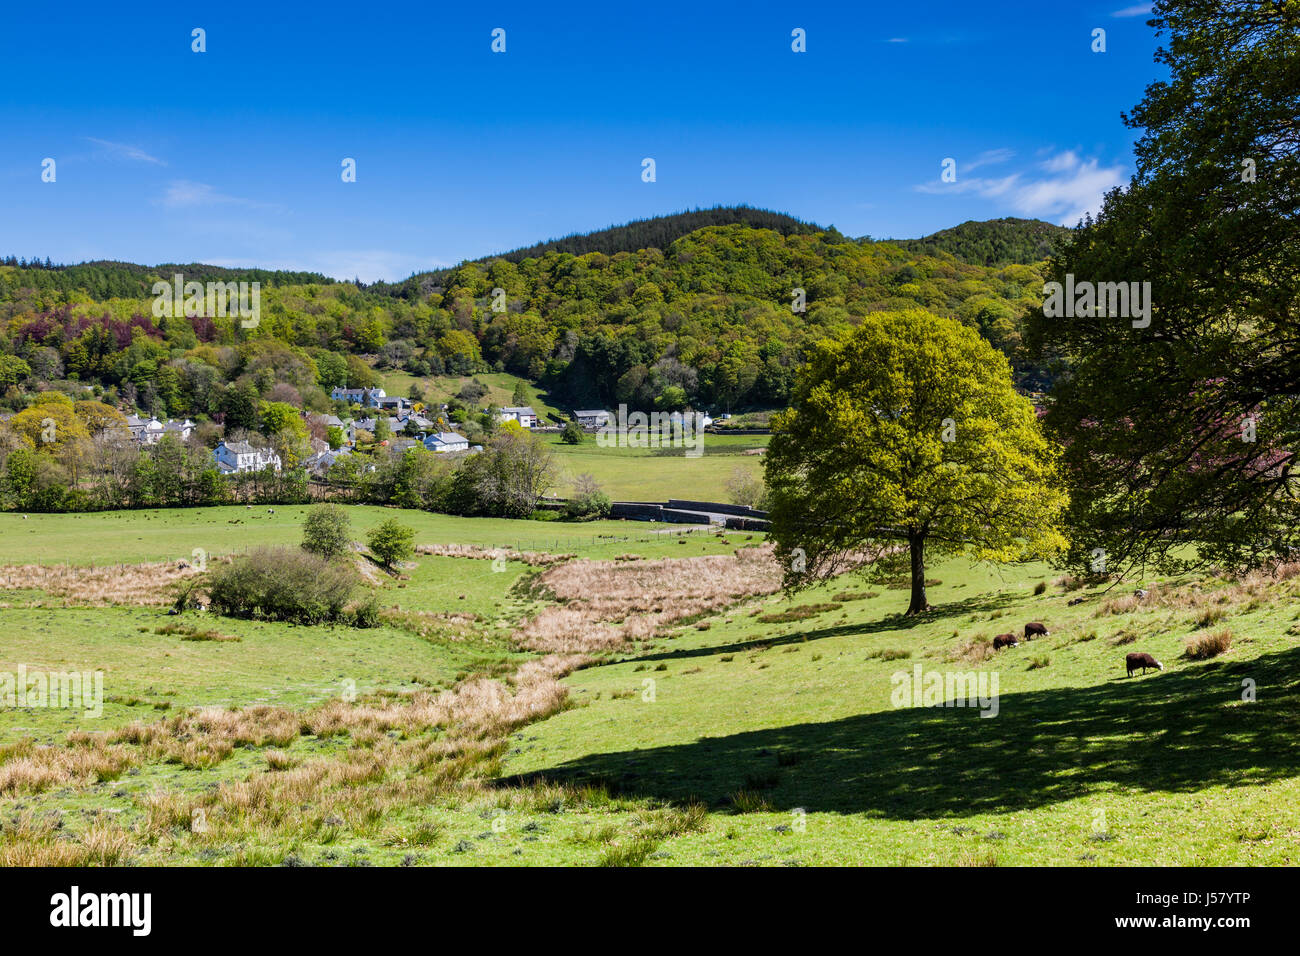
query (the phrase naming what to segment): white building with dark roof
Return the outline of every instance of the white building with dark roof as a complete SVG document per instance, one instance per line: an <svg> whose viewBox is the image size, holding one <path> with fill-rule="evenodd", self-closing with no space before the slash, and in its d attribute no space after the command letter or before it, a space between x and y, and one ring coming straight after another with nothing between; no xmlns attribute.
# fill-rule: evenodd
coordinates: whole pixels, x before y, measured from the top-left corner
<svg viewBox="0 0 1300 956"><path fill-rule="evenodd" d="M498 413L498 420L502 422L514 421L526 428L536 427L539 423L538 416L531 407L524 406L522 407L502 407Z"/></svg>
<svg viewBox="0 0 1300 956"><path fill-rule="evenodd" d="M424 447L428 450L438 453L464 451L469 450L468 438L453 432L443 432L426 436L423 441Z"/></svg>
<svg viewBox="0 0 1300 956"><path fill-rule="evenodd" d="M214 449L213 454L219 471L223 474L258 472L270 467L278 474L281 470L281 460L279 455L269 448L256 448L247 442L233 441L223 441Z"/></svg>

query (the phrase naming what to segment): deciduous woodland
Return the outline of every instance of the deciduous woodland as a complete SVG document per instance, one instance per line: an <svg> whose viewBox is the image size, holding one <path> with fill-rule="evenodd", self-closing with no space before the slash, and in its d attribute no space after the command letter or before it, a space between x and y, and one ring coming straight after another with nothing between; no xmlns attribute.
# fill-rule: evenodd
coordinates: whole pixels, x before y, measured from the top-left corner
<svg viewBox="0 0 1300 956"><path fill-rule="evenodd" d="M1132 96L1134 176L1071 229L1014 218L962 223L917 240L852 239L833 228L746 206L696 210L552 240L393 283L338 282L313 274L177 264L0 262L0 867L108 865L810 865L1295 866L1300 859L1300 499L1295 460L1300 443L1300 5L1292 0L1155 0L1161 78ZM153 310L148 290L178 275L197 283L259 283L253 318ZM629 439L624 405L667 424L710 421L697 449ZM1105 293L1059 309L1065 289Z"/></svg>

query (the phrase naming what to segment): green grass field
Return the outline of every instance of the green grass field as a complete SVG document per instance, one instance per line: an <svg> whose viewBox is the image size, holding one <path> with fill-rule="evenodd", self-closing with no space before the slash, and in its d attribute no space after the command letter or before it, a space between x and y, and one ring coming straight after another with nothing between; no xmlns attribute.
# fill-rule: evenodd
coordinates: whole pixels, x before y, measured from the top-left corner
<svg viewBox="0 0 1300 956"><path fill-rule="evenodd" d="M196 548L213 557L243 551L254 546L296 544L301 540L301 523L308 506L245 507L229 506L191 509L167 509L91 514L0 514L0 564L104 564L190 560ZM574 523L559 521L509 521L487 518L466 518L373 506L348 506L357 538L394 515L416 531L417 544L452 544L562 552L581 548L592 557L610 557L626 550L626 542L647 538L646 546L664 554L671 553L672 541L660 541L659 530L674 534L682 527L648 522L600 521Z"/></svg>
<svg viewBox="0 0 1300 956"><path fill-rule="evenodd" d="M412 385L418 383L424 393L426 402L436 404L446 403L466 385L475 379L490 390L477 404L482 405L511 406L515 386L522 382L528 399L525 403L544 419L551 414L561 414L561 409L548 403L544 398L545 394L529 381L505 372L478 373L468 376L440 376L419 378L403 371L378 372L383 387L388 394L409 397Z"/></svg>
<svg viewBox="0 0 1300 956"><path fill-rule="evenodd" d="M418 731L301 736L274 744L244 744L207 766L149 756L124 772L37 789L0 788L0 818L28 821L0 832L0 854L42 820L58 818L61 827L36 841L44 852L80 841L99 847L104 827L123 835L120 853L96 849L88 862L163 864L477 864L1294 865L1300 858L1300 684L1294 604L1300 577L1246 588L1207 578L1195 594L1107 605L1129 591L1064 590L1046 566L995 567L956 561L931 569L933 614L908 620L905 591L846 578L794 597L755 597L595 659L563 679L570 703L560 711L517 727L481 756L474 787L434 786L444 763L395 761L331 792L334 803L256 795L291 791L316 761L346 767L444 739ZM551 600L529 586L540 570L512 560L500 571L482 559L423 556L403 576L380 584L381 604L426 614L458 615L458 628L423 636L403 628L305 627L189 613L180 617L240 641L188 641L157 631L174 620L160 607L91 607L26 593L0 593L0 668L99 669L108 700L98 720L55 708L0 708L0 779L36 745L61 746L64 733L173 719L191 707L273 705L305 713L353 685L361 696L443 690L475 674L506 675L534 656L511 645L510 629ZM104 515L0 516L0 562L143 562L297 540L302 509L276 508L274 517L225 508ZM418 529L418 542L510 545L544 538L584 557L727 555L755 536L653 534L650 526L496 521L357 507L349 509L357 529L394 514ZM922 672L997 674L997 715L985 719L974 707L894 707L895 675ZM973 663L959 656L970 639L1020 629L1029 620L1045 621L1052 634ZM1182 659L1183 641L1206 628L1231 630L1231 649L1211 661ZM221 824L212 833L192 830L187 809L220 795ZM1153 653L1167 669L1128 679L1122 661L1132 649Z"/></svg>
<svg viewBox="0 0 1300 956"><path fill-rule="evenodd" d="M592 435L582 445L567 445L552 436L550 446L559 460L561 474L556 495L568 496L572 481L580 474L591 474L613 500L663 501L669 498L727 501L726 485L736 471L756 476L761 474L761 456L746 451L765 448L770 435L736 436L705 434L701 437L702 453L697 457L688 456L679 449L666 450L600 446Z"/></svg>

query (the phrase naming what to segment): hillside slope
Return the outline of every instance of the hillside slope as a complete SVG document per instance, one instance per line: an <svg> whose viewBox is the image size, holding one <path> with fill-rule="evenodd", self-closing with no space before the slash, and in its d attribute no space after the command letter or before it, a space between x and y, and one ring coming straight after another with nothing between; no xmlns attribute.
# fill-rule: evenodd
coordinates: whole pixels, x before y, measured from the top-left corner
<svg viewBox="0 0 1300 956"><path fill-rule="evenodd" d="M947 253L962 262L992 267L1014 264L1028 264L1040 262L1055 253L1064 239L1071 233L1070 229L1040 220L1005 218L985 221L969 221L919 239L903 240L889 240L910 252L928 255Z"/></svg>
<svg viewBox="0 0 1300 956"><path fill-rule="evenodd" d="M0 264L0 354L15 357L0 379L8 406L21 409L29 392L55 386L79 397L87 385L108 401L165 416L200 418L226 414L274 391L315 410L328 410L331 387L377 385L380 375L401 372L417 380L496 372L513 374L545 389L554 406L618 405L669 410L690 406L722 411L780 407L787 403L794 372L812 341L850 327L875 310L921 307L970 325L1010 357L1020 378L1040 384L1045 378L1021 347L1021 317L1038 299L1042 280L1038 265L973 266L941 251L936 256L884 242L858 242L778 214L742 209L691 212L541 245L542 254L469 263L396 286L361 287L309 274L183 266L144 267L116 262L63 267ZM220 316L153 317L151 285L179 271L189 280L262 281L260 323L252 330ZM699 221L737 216L768 223L772 229L737 222L693 228ZM559 249L604 246L578 255Z"/></svg>

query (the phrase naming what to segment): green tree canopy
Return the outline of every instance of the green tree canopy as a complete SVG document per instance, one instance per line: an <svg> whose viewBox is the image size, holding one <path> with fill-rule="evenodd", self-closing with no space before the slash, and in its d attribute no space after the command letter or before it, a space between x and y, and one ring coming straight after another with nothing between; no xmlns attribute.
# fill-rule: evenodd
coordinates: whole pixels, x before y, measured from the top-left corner
<svg viewBox="0 0 1300 956"><path fill-rule="evenodd" d="M414 529L402 525L394 519L388 519L369 532L367 543L372 553L385 567L390 568L395 564L412 556L414 552Z"/></svg>
<svg viewBox="0 0 1300 956"><path fill-rule="evenodd" d="M1031 340L1061 357L1070 373L1055 389L1047 426L1063 444L1071 494L1072 560L1083 567L1104 555L1111 573L1149 565L1173 571L1203 561L1242 567L1300 548L1300 515L1294 461L1300 438L1300 138L1300 3L1160 0L1153 11L1157 29L1169 37L1156 56L1169 68L1169 80L1153 83L1126 122L1143 131L1136 144L1137 174L1127 189L1109 193L1097 220L1085 224L1048 270L1051 281L1150 283L1148 318L1091 314L1063 317L1038 311L1030 321Z"/></svg>
<svg viewBox="0 0 1300 956"><path fill-rule="evenodd" d="M788 588L799 588L873 558L861 568L869 575L898 574L905 549L910 564L911 614L926 610L925 563L934 557L965 552L982 559L1011 560L1050 553L1065 545L1055 523L1066 499L1056 484L1057 451L1042 436L1032 404L1013 390L1008 361L968 327L920 310L869 315L859 328L839 338L820 341L796 379L794 407L773 418L773 435L765 461L773 534Z"/></svg>
<svg viewBox="0 0 1300 956"><path fill-rule="evenodd" d="M304 522L302 548L325 557L340 557L346 554L351 546L351 525L347 512L340 506L329 503L322 503L311 508Z"/></svg>

